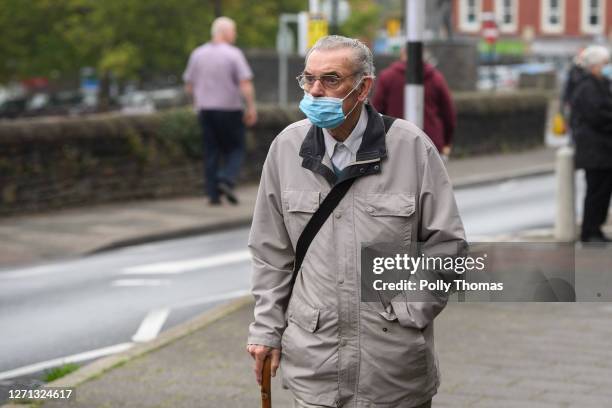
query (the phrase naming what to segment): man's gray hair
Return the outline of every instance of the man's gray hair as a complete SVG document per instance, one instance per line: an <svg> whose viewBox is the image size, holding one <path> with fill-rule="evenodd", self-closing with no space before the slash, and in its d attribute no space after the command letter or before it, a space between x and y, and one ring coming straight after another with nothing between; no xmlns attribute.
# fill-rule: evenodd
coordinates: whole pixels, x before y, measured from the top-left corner
<svg viewBox="0 0 612 408"><path fill-rule="evenodd" d="M606 47L599 45L592 45L583 50L580 55L581 65L586 68L590 68L594 66L606 63L610 61L610 51Z"/></svg>
<svg viewBox="0 0 612 408"><path fill-rule="evenodd" d="M222 16L215 19L212 24L211 28L211 32L212 38L229 28L235 28L236 26L235 21L228 17Z"/></svg>
<svg viewBox="0 0 612 408"><path fill-rule="evenodd" d="M375 72L372 53L368 47L362 42L356 39L335 35L331 35L320 38L308 52L305 58L305 63L307 63L309 57L312 52L316 50L333 50L347 48L353 50L353 58L355 73L359 75L360 78L364 76L374 76Z"/></svg>

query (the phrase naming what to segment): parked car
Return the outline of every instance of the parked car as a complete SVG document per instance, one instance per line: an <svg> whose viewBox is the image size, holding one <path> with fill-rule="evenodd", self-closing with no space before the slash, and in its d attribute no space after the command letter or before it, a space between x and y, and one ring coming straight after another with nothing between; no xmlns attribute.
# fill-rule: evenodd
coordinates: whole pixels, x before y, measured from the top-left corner
<svg viewBox="0 0 612 408"><path fill-rule="evenodd" d="M28 99L25 97L19 97L5 100L0 106L0 118L4 118L13 119L22 116L26 109L27 101Z"/></svg>
<svg viewBox="0 0 612 408"><path fill-rule="evenodd" d="M141 90L132 90L119 97L119 103L121 107L121 112L128 114L146 114L154 112L157 110L164 109L186 105L189 102L187 96L182 88L178 87L174 88L165 88L147 91Z"/></svg>

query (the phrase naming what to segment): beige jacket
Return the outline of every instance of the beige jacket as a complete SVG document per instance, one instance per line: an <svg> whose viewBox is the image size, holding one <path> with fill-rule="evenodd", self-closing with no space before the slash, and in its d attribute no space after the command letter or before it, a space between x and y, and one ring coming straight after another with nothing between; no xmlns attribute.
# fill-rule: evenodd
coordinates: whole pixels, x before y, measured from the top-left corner
<svg viewBox="0 0 612 408"><path fill-rule="evenodd" d="M438 252L447 245L465 242L464 231L447 173L435 147L423 132L407 121L396 119L385 137L382 117L367 104L368 123L356 161L346 169L343 177L359 177L315 237L306 255L290 300L288 296L296 243L308 220L337 181L325 148L322 131L305 120L290 125L272 142L262 173L249 242L253 260L252 292L255 298L254 322L250 325L248 343L282 348L281 368L284 384L299 398L311 404L348 407L412 407L430 399L440 385L433 339L433 320L446 304L446 298L437 298L432 302L414 302L394 299L392 313L385 313L381 305L360 302L360 260L362 243L423 241L432 252Z"/></svg>

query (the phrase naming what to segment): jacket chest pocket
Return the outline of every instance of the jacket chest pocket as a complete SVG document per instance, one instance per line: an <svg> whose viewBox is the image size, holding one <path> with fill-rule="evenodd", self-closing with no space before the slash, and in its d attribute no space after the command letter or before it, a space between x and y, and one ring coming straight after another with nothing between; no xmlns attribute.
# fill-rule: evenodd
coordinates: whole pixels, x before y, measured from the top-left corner
<svg viewBox="0 0 612 408"><path fill-rule="evenodd" d="M320 192L316 191L286 190L282 192L282 200L285 226L288 232L294 247L296 246L299 237L309 220L319 207L320 197Z"/></svg>
<svg viewBox="0 0 612 408"><path fill-rule="evenodd" d="M366 230L362 230L362 242L392 242L409 244L412 240L412 226L415 221L415 195L407 193L370 193L361 197L359 205L363 207L363 225L369 228Z"/></svg>

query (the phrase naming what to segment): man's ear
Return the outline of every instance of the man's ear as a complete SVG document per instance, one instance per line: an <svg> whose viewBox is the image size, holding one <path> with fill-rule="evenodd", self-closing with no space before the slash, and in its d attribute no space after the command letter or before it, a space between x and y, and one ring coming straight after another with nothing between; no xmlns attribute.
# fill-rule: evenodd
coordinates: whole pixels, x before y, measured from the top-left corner
<svg viewBox="0 0 612 408"><path fill-rule="evenodd" d="M373 86L373 78L372 76L368 76L363 78L358 97L358 100L362 102L366 100Z"/></svg>

